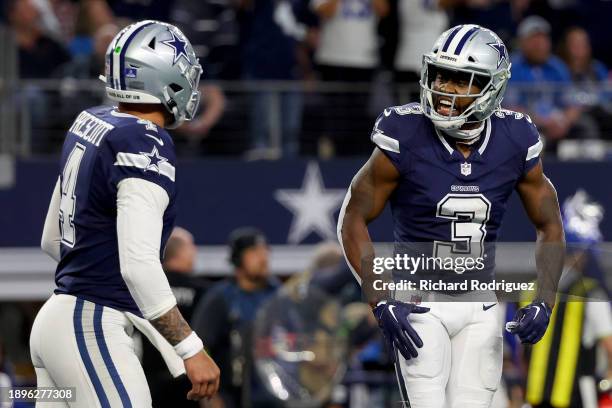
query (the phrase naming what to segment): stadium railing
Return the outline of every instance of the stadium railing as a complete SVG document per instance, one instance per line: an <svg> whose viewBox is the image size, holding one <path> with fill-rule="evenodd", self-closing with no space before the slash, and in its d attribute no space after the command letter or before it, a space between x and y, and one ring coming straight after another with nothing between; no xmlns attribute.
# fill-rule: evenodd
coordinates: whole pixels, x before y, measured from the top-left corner
<svg viewBox="0 0 612 408"><path fill-rule="evenodd" d="M179 154L194 156L209 155L278 158L289 151L288 143L293 137L301 155L329 157L335 155L364 155L370 153L369 134L377 116L385 107L419 101L419 85L397 85L382 76L371 83L342 83L282 81L235 81L203 82L204 86L218 86L223 92L226 100L224 114L207 135L200 137L175 131ZM103 84L98 80L56 79L16 80L7 72L0 84L0 153L23 156L58 153L67 128L78 112L89 107L110 102L105 99ZM596 88L559 87L555 84L539 83L510 86L504 105L509 107L522 106L532 112L559 110L570 104L581 106L586 114L591 116L589 131L585 137L573 132L568 139L588 137L590 142L581 141L558 151L570 158L604 158L610 156L609 140L612 140L612 83ZM206 94L202 106L206 109Z"/></svg>

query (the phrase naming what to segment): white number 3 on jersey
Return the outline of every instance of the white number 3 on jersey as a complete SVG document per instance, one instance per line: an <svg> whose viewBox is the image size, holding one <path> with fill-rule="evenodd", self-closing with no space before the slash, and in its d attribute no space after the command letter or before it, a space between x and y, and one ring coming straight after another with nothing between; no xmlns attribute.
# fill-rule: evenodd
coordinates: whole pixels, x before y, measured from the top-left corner
<svg viewBox="0 0 612 408"><path fill-rule="evenodd" d="M451 241L434 241L434 256L442 258L463 256L475 258L482 257L484 253L484 241L486 234L486 224L490 218L491 203L483 194L448 194L438 203L436 215L438 217L452 220L451 227Z"/></svg>

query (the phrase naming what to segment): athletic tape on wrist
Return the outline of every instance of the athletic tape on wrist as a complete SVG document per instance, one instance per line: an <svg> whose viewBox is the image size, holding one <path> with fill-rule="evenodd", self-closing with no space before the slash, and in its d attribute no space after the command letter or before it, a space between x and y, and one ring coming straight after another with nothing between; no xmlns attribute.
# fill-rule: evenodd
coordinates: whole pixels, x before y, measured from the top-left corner
<svg viewBox="0 0 612 408"><path fill-rule="evenodd" d="M203 342L193 330L190 335L174 346L176 353L184 360L194 356L198 353L203 350Z"/></svg>

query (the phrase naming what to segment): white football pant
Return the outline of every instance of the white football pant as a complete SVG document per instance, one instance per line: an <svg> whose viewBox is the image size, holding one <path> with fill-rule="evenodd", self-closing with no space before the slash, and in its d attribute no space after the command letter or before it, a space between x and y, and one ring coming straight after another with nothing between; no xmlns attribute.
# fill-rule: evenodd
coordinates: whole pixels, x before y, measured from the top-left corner
<svg viewBox="0 0 612 408"><path fill-rule="evenodd" d="M421 306L429 307L430 311L423 314L410 314L409 319L424 344L418 351L418 357L407 361L396 351L396 371L404 406L412 408L488 408L501 378L503 358L502 343L502 322L497 309L500 305L490 306L496 302L422 302Z"/></svg>
<svg viewBox="0 0 612 408"><path fill-rule="evenodd" d="M60 406L84 408L103 407L151 407L152 403L150 393L142 367L135 353L132 337L133 326L124 314L114 309L95 304L69 295L53 295L42 307L34 322L30 339L31 358L36 371L38 387L76 387L76 402L66 402L62 405L57 403L37 403L36 407L56 407Z"/></svg>

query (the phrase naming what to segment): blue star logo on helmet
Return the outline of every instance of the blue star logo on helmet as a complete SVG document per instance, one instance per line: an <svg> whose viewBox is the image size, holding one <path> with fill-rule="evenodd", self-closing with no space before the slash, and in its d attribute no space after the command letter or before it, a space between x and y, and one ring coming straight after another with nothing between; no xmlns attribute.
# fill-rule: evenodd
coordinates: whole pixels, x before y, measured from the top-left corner
<svg viewBox="0 0 612 408"><path fill-rule="evenodd" d="M169 30L170 34L172 35L172 39L161 41L164 44L169 46L173 48L174 52L173 65L178 61L181 56L184 56L188 61L188 56L185 49L187 44L186 42L177 37L173 31Z"/></svg>
<svg viewBox="0 0 612 408"><path fill-rule="evenodd" d="M500 42L495 42L497 43L487 43L490 47L496 50L498 54L498 57L497 68L499 68L505 59L507 62L507 53L506 48L504 44Z"/></svg>

